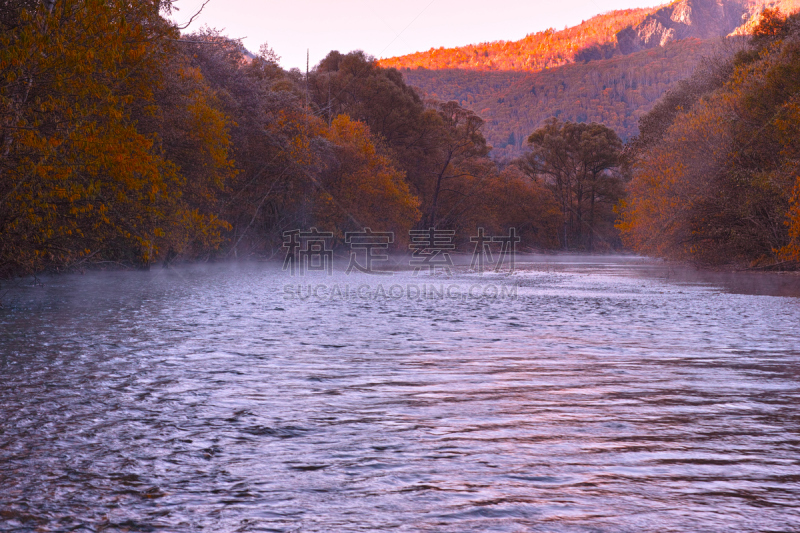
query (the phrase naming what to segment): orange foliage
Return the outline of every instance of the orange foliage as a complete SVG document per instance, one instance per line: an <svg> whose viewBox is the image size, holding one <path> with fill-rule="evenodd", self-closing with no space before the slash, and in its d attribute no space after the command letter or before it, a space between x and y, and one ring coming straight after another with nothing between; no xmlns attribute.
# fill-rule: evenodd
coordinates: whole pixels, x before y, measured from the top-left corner
<svg viewBox="0 0 800 533"><path fill-rule="evenodd" d="M78 0L56 2L51 13L40 7L34 12L22 11L18 28L0 32L0 116L2 156L0 195L0 264L4 272L34 272L48 266L67 266L91 257L148 264L162 253L198 231L206 245L217 243L225 224L212 215L205 216L187 206L181 198L184 192L201 193L204 186L219 187L229 172L224 120L208 107L207 96L198 91L185 105L187 129L196 137L188 141L196 156L207 163L205 169L221 170L216 176L181 174L181 161L170 161L161 150L158 135L138 128L134 114L154 115L159 113L155 96L165 82L160 65L167 60L169 47L163 46L178 33L158 15L160 1L150 0L134 4L120 0Z"/></svg>
<svg viewBox="0 0 800 533"><path fill-rule="evenodd" d="M717 72L702 73L706 76L725 76L726 81L699 95L689 109L678 108L674 120L663 125L664 135L649 135L650 141L637 149L628 202L621 207L620 227L624 242L639 252L708 264L723 263L768 266L781 261L797 261L800 257L800 186L798 182L800 153L797 143L800 132L800 106L796 103L800 92L800 47L797 40L799 15L778 20L769 11L749 48L738 54L730 64L721 64ZM704 83L695 81L684 88L702 87ZM667 121L668 114L662 108L660 118Z"/></svg>
<svg viewBox="0 0 800 533"><path fill-rule="evenodd" d="M781 249L781 257L786 260L795 261L800 261L800 176L798 176L793 193L791 208L788 219L790 243Z"/></svg>
<svg viewBox="0 0 800 533"><path fill-rule="evenodd" d="M447 49L441 48L394 58L380 59L380 65L387 68L410 69L422 68L431 70L456 69L487 71L539 71L573 62L577 53L589 47L616 43L616 33L625 28L639 23L658 8L642 8L614 11L596 16L576 26L560 31L550 29L532 34L518 41L500 41Z"/></svg>
<svg viewBox="0 0 800 533"><path fill-rule="evenodd" d="M389 157L379 153L371 137L368 126L345 115L339 115L334 119L326 136L337 148L338 163L324 179L315 182L318 187L315 205L315 218L318 224L342 238L345 231L360 230L366 226L378 231L393 231L401 239L420 217L419 200L411 193L403 172L399 171Z"/></svg>
<svg viewBox="0 0 800 533"><path fill-rule="evenodd" d="M520 154L526 136L552 117L575 122L598 122L612 128L624 139L638 134L638 121L666 91L691 74L703 56L711 54L715 43L688 39L654 49L614 58L564 66L533 73L511 72L475 72L467 70L404 70L403 74L408 83L419 88L431 98L456 101L479 114L485 121L484 134L494 149L493 156L497 158L511 158Z"/></svg>

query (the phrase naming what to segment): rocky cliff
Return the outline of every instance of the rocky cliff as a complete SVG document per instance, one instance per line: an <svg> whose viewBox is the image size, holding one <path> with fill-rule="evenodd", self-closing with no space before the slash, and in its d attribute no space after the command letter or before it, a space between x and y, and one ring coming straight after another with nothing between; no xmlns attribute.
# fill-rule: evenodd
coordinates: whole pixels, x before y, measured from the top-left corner
<svg viewBox="0 0 800 533"><path fill-rule="evenodd" d="M786 13L796 11L800 3L796 0L784 0L767 2L756 0L679 0L660 9L649 15L641 23L619 31L616 36L618 53L628 54L641 50L665 45L674 41L687 38L707 39L735 34L747 33L747 29L757 20L760 13L766 7L777 7Z"/></svg>

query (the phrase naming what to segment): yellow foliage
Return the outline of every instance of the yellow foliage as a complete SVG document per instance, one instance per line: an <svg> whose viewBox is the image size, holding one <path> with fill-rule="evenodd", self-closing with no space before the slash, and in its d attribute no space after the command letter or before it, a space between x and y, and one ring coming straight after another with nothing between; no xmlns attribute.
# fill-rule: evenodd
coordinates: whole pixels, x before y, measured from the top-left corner
<svg viewBox="0 0 800 533"><path fill-rule="evenodd" d="M210 94L198 91L185 104L194 158L204 168L188 181L180 166L168 159L157 144L158 135L141 131L135 116L142 109L145 116L153 116L159 108L154 96L164 85L163 66L174 51L171 44L178 32L158 15L158 0L146 0L132 4L123 0L63 0L50 12L41 7L34 13L23 12L20 27L0 32L0 148L3 152L0 189L0 275L38 271L48 267L68 266L84 256L145 263L155 260L165 248L181 247L176 236L189 240L188 219L197 232L217 235L225 226L213 217L185 217L184 193L199 195L220 187L233 171L228 157L227 119L213 108Z"/></svg>

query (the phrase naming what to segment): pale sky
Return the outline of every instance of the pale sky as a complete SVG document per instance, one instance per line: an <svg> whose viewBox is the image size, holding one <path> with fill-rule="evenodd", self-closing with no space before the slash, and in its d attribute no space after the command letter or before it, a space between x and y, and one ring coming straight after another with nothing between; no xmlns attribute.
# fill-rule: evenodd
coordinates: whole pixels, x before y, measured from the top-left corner
<svg viewBox="0 0 800 533"><path fill-rule="evenodd" d="M265 41L281 58L281 66L287 69L295 67L305 71L306 49L310 50L311 68L334 49L344 53L358 49L379 58L391 57L442 46L449 47L499 40L512 41L551 27L558 29L575 25L597 14L617 9L660 5L664 0L424 0L348 0L340 2L312 0L267 1L263 0L211 0L187 31L207 26L221 30L230 37L243 38L245 46L254 53ZM177 0L175 6L181 9L172 16L179 23L186 23L202 4L204 0Z"/></svg>

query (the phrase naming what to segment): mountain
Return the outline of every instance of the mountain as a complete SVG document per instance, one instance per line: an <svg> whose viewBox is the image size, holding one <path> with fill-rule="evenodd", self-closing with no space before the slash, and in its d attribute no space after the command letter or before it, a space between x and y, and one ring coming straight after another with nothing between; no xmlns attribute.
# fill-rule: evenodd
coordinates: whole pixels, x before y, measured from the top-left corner
<svg viewBox="0 0 800 533"><path fill-rule="evenodd" d="M403 69L423 68L432 70L449 69L460 69L484 71L537 71L573 62L576 53L593 46L601 46L615 41L617 33L624 29L638 25L649 15L655 12L656 8L615 11L596 16L574 27L559 31L551 29L529 35L518 41L503 41L479 44L447 49L441 48L393 58L383 59L379 62L382 66Z"/></svg>
<svg viewBox="0 0 800 533"><path fill-rule="evenodd" d="M716 43L695 39L685 39L654 49L592 62L571 64L538 72L487 72L452 69L435 71L417 69L402 71L408 84L417 87L429 97L438 100L454 100L479 114L485 121L483 133L494 148L493 157L501 159L518 155L528 135L549 117L578 122L599 122L609 126L625 139L638 133L638 119L676 82L689 76L703 56L712 55Z"/></svg>
<svg viewBox="0 0 800 533"><path fill-rule="evenodd" d="M702 58L732 52L734 47L722 44L721 37L747 34L765 7L777 7L786 14L800 10L800 0L679 0L668 5L651 8L616 11L596 16L574 27L559 31L552 30L531 34L519 41L486 43L450 49L441 48L399 57L380 60L381 66L399 68L408 83L419 88L426 96L440 100L455 100L479 114L486 122L483 133L495 148L493 155L500 158L513 157L521 150L526 136L553 115L563 120L603 122L625 139L638 134L638 119L674 84L690 75Z"/></svg>
<svg viewBox="0 0 800 533"><path fill-rule="evenodd" d="M622 30L616 34L616 48L619 53L626 54L667 44L674 41L689 38L709 39L731 35L745 34L757 21L764 7L777 7L785 13L792 13L800 9L800 3L796 0L765 1L753 0L679 0L648 15L640 23Z"/></svg>
<svg viewBox="0 0 800 533"><path fill-rule="evenodd" d="M551 29L529 35L519 41L499 41L452 48L441 48L380 60L381 66L402 69L422 68L431 70L454 69L486 71L538 71L574 62L609 58L614 55L626 55L640 50L662 46L674 41L689 38L705 39L745 33L757 20L764 7L778 8L786 14L800 10L800 0L678 0L667 5L648 8L620 10L598 15L576 26L559 31Z"/></svg>

